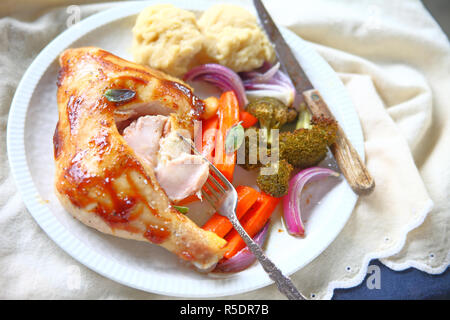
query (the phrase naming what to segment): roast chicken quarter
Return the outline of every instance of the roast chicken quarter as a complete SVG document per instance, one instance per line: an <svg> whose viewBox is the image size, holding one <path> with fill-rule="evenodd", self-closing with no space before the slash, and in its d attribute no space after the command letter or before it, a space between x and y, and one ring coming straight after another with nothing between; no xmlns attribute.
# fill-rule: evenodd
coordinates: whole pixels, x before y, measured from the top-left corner
<svg viewBox="0 0 450 320"><path fill-rule="evenodd" d="M56 165L55 182L56 194L66 210L83 223L102 232L123 238L150 242L162 246L184 260L190 261L198 268L207 270L213 267L222 257L226 241L215 234L204 230L173 207L174 202L199 188L206 178L202 162L194 166L192 180L186 174L186 164L179 160L191 157L183 152L175 156L171 151L161 155L161 149L171 150L170 142L175 131L193 133L193 122L201 116L204 106L202 100L196 97L189 86L177 79L155 70L127 61L99 48L88 47L67 50L60 55L60 69L57 82L57 98L59 118L54 135L54 156ZM136 93L132 99L124 102L110 102L104 95L108 89L129 89ZM179 163L183 167L184 180L193 183L182 190L173 190L179 184L172 182L173 177L168 170L176 170ZM145 134L149 130L157 130L157 138Z"/></svg>

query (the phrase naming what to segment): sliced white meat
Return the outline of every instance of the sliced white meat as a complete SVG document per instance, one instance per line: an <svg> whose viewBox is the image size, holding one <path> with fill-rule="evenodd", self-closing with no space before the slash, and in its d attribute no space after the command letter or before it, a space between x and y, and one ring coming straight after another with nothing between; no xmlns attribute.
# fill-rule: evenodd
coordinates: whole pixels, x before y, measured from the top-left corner
<svg viewBox="0 0 450 320"><path fill-rule="evenodd" d="M131 123L136 120L140 117L161 115L162 116L168 116L174 110L172 110L160 102L158 101L151 101L153 102L146 103L130 104L125 107L121 108L117 108L114 112L114 117L116 125L120 133L121 131Z"/></svg>
<svg viewBox="0 0 450 320"><path fill-rule="evenodd" d="M156 115L158 116L146 116L140 117L123 130L123 136L127 143L140 158L148 162L152 167L156 166L156 162L161 138L168 119L166 116Z"/></svg>
<svg viewBox="0 0 450 320"><path fill-rule="evenodd" d="M180 132L175 130L171 130L167 135L161 138L160 142L160 146L158 158L158 163L165 162L179 157L186 153L188 154L190 153L190 149L189 145L182 141L179 136ZM183 136L189 139L191 138L186 135Z"/></svg>
<svg viewBox="0 0 450 320"><path fill-rule="evenodd" d="M181 200L189 196L198 192L206 181L209 173L209 167L207 162L203 160L200 156L185 153L178 157L163 163L159 163L155 171L157 179L163 189L171 200L176 201Z"/></svg>
<svg viewBox="0 0 450 320"><path fill-rule="evenodd" d="M127 143L134 151L141 160L147 162L154 168L156 177L159 183L171 201L178 201L183 199L198 192L206 181L209 173L209 167L207 162L200 156L190 154L190 149L188 145L181 140L178 135L178 131L172 130L170 119L167 116L158 115L154 116L143 116L134 121L127 127L123 130L123 136Z"/></svg>

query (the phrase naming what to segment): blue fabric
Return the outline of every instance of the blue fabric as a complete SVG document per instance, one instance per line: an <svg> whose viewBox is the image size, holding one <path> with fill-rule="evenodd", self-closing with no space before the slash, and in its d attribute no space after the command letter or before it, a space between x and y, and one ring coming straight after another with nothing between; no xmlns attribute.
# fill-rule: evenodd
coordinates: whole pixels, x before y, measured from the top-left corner
<svg viewBox="0 0 450 320"><path fill-rule="evenodd" d="M357 287L346 289L339 289L335 290L333 299L339 300L366 299L450 299L450 272L448 267L444 273L437 275L430 275L413 268L398 272L390 269L385 266L377 260L373 260L369 265L374 265L379 267L379 269L375 267L376 271L371 270L371 274L368 273L364 281ZM374 288L374 276L379 270L379 289Z"/></svg>

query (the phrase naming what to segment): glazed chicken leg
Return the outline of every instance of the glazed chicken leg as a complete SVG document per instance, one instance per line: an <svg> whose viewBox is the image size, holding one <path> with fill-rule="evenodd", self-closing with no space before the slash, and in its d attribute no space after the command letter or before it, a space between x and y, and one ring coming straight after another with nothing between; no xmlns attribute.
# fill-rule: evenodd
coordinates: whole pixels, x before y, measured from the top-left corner
<svg viewBox="0 0 450 320"><path fill-rule="evenodd" d="M60 57L60 70L57 83L58 89L57 96L59 119L54 136L54 154L56 165L55 187L57 195L66 210L83 223L102 232L125 238L150 242L160 245L201 269L211 268L222 258L225 241L213 233L204 230L174 208L167 192L161 187L156 174L161 166L156 166L154 158L148 160L139 148L130 146L136 133L135 128L148 117L154 117L145 121L164 127L157 121L164 121L166 131L181 130L192 133L194 120L200 116L203 110L203 102L194 96L190 88L180 81L162 73L124 60L101 49L90 47L66 50ZM107 89L129 89L136 93L133 99L122 103L108 101L103 95ZM177 158L166 162L171 166L177 165ZM159 144L157 139L155 145L146 149L154 151ZM167 179L163 170L161 176Z"/></svg>

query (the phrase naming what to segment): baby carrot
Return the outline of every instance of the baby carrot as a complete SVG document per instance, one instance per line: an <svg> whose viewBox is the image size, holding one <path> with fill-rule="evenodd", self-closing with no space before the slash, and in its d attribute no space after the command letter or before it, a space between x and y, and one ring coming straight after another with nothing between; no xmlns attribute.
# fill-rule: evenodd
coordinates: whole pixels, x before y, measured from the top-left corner
<svg viewBox="0 0 450 320"><path fill-rule="evenodd" d="M247 186L237 186L236 189L238 197L238 201L236 209L236 214L239 219L246 213L255 202L259 196L259 192L252 188ZM223 237L232 229L232 225L230 221L225 217L217 213L215 213L202 227L204 230L211 231L217 234L218 236Z"/></svg>
<svg viewBox="0 0 450 320"><path fill-rule="evenodd" d="M236 159L236 152L228 153L226 151L226 136L229 130L239 122L239 104L236 96L233 91L227 91L220 96L218 109L219 121L219 128L216 137L216 141L215 154L213 163L222 174L231 182L232 182Z"/></svg>
<svg viewBox="0 0 450 320"><path fill-rule="evenodd" d="M219 119L217 115L215 115L210 118L202 122L202 155L211 161L213 159L216 142L216 134L218 129L219 123Z"/></svg>
<svg viewBox="0 0 450 320"><path fill-rule="evenodd" d="M244 215L240 221L242 226L246 231L250 237L254 237L262 228L269 219L281 198L276 198L261 192L257 200L250 210ZM225 236L225 240L227 240L226 250L224 257L228 259L245 247L246 245L244 241L237 232L237 231L233 229Z"/></svg>
<svg viewBox="0 0 450 320"><path fill-rule="evenodd" d="M240 113L240 119L242 122L242 126L246 129L251 127L257 123L258 121L258 119L248 112L241 110Z"/></svg>

